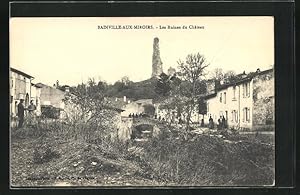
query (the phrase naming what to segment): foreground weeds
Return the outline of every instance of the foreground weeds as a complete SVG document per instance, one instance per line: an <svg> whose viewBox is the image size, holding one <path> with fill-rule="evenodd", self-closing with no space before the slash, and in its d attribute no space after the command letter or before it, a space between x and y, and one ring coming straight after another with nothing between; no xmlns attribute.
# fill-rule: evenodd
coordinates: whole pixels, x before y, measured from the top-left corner
<svg viewBox="0 0 300 195"><path fill-rule="evenodd" d="M274 146L271 144L266 144L257 139L252 139L246 140L244 136L242 141L231 141L217 136L199 135L186 141L182 136L175 136L166 133L154 139L145 144L145 149L144 162L148 162L149 170L153 177L159 180L163 180L182 185L241 185L245 186L252 185L272 185L274 178ZM234 135L235 139L238 140L239 135Z"/></svg>
<svg viewBox="0 0 300 195"><path fill-rule="evenodd" d="M74 126L56 120L52 121L41 121L34 126L28 126L21 129L12 129L11 133L12 147L12 156L11 160L12 172L12 184L24 186L45 185L52 185L59 181L69 180L75 185L155 185L218 186L229 186L272 185L274 177L274 141L265 135L250 135L228 134L224 132L223 136L209 134L197 135L190 135L188 139L179 130L174 133L165 130L157 137L150 138L146 143L137 144L130 142L121 142L110 138L109 134L105 134L101 131L91 128L87 131L83 124Z"/></svg>

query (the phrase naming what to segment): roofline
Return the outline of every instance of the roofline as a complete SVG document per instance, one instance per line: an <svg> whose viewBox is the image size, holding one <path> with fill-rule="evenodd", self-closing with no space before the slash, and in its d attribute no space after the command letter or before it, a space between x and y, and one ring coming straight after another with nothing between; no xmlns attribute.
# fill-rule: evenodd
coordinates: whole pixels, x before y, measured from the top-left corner
<svg viewBox="0 0 300 195"><path fill-rule="evenodd" d="M209 99L217 96L217 93L215 93L207 95L203 98L206 100L208 100Z"/></svg>
<svg viewBox="0 0 300 195"><path fill-rule="evenodd" d="M29 78L34 78L34 77L21 71L11 67L10 70L16 73L20 74Z"/></svg>
<svg viewBox="0 0 300 195"><path fill-rule="evenodd" d="M31 84L31 85L37 88L41 88L43 87L36 84L32 83Z"/></svg>
<svg viewBox="0 0 300 195"><path fill-rule="evenodd" d="M222 85L216 88L216 92L213 94L206 95L204 98L207 99L209 99L217 95L218 92L222 90L230 87L233 86L246 82L250 81L255 77L259 75L265 74L266 73L271 72L275 69L272 68L270 69L269 69L262 71L258 72L254 72L254 74L241 79L238 81L227 84Z"/></svg>
<svg viewBox="0 0 300 195"><path fill-rule="evenodd" d="M227 84L221 85L221 86L217 88L217 90L222 89L220 90L224 89L228 88L228 87L237 85L245 82L250 81L255 77L259 75L266 74L264 73L272 72L273 70L273 68L269 69L263 71L257 72L253 72L253 75L248 76L239 80L238 81Z"/></svg>
<svg viewBox="0 0 300 195"><path fill-rule="evenodd" d="M122 112L126 110L114 107L109 106L105 106L104 108L112 110L119 112Z"/></svg>
<svg viewBox="0 0 300 195"><path fill-rule="evenodd" d="M261 71L257 73L258 75L263 74L269 72L273 72L274 70L274 68L270 68L272 69L266 69L268 70Z"/></svg>
<svg viewBox="0 0 300 195"><path fill-rule="evenodd" d="M246 82L251 81L253 78L253 76L249 77L246 77L238 81L227 84L221 85L216 88L218 92L219 91L225 89L229 87L233 86Z"/></svg>

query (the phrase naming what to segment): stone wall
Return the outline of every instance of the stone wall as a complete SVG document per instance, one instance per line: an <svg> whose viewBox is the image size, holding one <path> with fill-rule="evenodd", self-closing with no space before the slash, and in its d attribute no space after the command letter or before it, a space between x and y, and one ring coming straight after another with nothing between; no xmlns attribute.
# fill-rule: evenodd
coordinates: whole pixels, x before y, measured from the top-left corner
<svg viewBox="0 0 300 195"><path fill-rule="evenodd" d="M51 105L57 108L64 108L64 104L62 100L63 100L65 96L65 92L61 90L48 86L44 85L41 89L41 105Z"/></svg>
<svg viewBox="0 0 300 195"><path fill-rule="evenodd" d="M119 140L122 141L126 141L130 139L132 134L133 124L133 119L131 118L126 117L122 117L119 126L118 130L118 134L117 135Z"/></svg>

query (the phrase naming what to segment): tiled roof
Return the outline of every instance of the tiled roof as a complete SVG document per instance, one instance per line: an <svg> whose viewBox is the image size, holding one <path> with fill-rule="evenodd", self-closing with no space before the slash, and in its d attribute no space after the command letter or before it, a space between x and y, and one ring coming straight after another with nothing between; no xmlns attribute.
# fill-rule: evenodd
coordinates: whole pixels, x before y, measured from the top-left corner
<svg viewBox="0 0 300 195"><path fill-rule="evenodd" d="M219 86L217 89L217 90L220 89L224 89L228 87L236 85L249 81L253 79L253 77L260 75L262 75L273 71L273 69L269 69L267 70L261 71L251 72L245 75L244 73L236 75L231 82L227 83L224 84Z"/></svg>
<svg viewBox="0 0 300 195"><path fill-rule="evenodd" d="M224 89L229 88L227 87L238 85L242 83L250 81L256 76L265 74L269 73L273 71L273 67L272 69L270 69L262 71L251 72L247 74L243 73L237 75L229 82L224 84L220 84L216 86L215 91L215 93L213 94L206 95L205 98L208 99L216 96L216 92L221 90Z"/></svg>

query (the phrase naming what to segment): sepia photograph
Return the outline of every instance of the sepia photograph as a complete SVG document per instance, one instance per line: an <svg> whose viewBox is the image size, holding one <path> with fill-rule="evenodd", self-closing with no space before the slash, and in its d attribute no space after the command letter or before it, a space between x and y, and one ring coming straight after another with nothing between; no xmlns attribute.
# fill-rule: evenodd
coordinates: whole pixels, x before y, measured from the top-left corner
<svg viewBox="0 0 300 195"><path fill-rule="evenodd" d="M180 17L10 17L9 24L10 155L10 184L11 188L48 187L52 188L63 187L159 187L260 186L275 186L275 105L274 58L274 16L209 16Z"/></svg>

